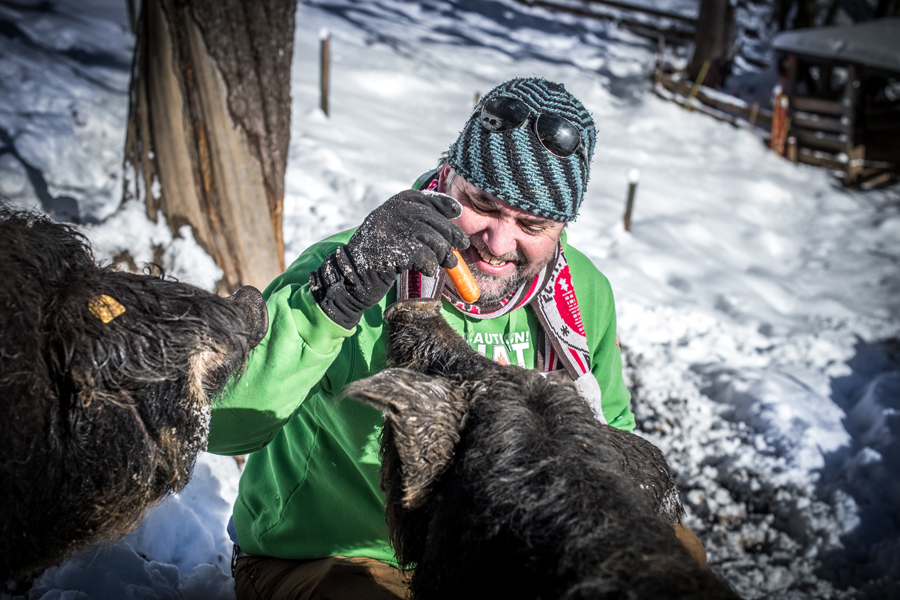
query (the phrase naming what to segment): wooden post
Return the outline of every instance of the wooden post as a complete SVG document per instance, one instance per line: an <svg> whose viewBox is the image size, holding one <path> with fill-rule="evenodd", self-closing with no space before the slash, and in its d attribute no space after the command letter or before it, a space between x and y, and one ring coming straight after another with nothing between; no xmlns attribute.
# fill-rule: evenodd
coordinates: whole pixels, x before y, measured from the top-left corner
<svg viewBox="0 0 900 600"><path fill-rule="evenodd" d="M630 169L628 177L629 181L629 185L624 218L624 230L630 232L631 227L631 220L636 189L639 179L639 169Z"/></svg>
<svg viewBox="0 0 900 600"><path fill-rule="evenodd" d="M691 102L696 96L699 90L702 85L710 66L711 62L710 60L706 60L701 69L700 73L691 90L684 106L686 110L691 110Z"/></svg>
<svg viewBox="0 0 900 600"><path fill-rule="evenodd" d="M793 136L789 136L787 139L787 157L792 163L796 164L798 161L798 147L797 138Z"/></svg>
<svg viewBox="0 0 900 600"><path fill-rule="evenodd" d="M323 28L320 32L321 49L320 54L321 59L320 64L320 96L321 100L320 107L327 117L329 113L328 99L329 101L329 70L330 60L329 56L330 44L330 33L327 29Z"/></svg>
<svg viewBox="0 0 900 600"><path fill-rule="evenodd" d="M796 92L796 82L798 70L798 61L797 56L793 54L788 54L786 61L786 66L783 81L784 81L783 90L788 97L794 96Z"/></svg>
<svg viewBox="0 0 900 600"><path fill-rule="evenodd" d="M866 147L863 143L857 144L857 138L856 131L858 110L857 101L859 95L858 90L860 83L856 67L852 65L847 65L847 79L842 92L841 102L846 107L850 108L848 131L847 148L846 152L848 159L844 185L854 184L863 175L866 153Z"/></svg>
<svg viewBox="0 0 900 600"><path fill-rule="evenodd" d="M782 156L786 156L786 146L791 125L792 118L789 114L785 119L784 128L777 149L778 153Z"/></svg>
<svg viewBox="0 0 900 600"><path fill-rule="evenodd" d="M847 154L847 161L845 174L843 182L846 186L855 183L861 176L864 170L865 160L865 154L866 148L864 144L860 144L851 148Z"/></svg>
<svg viewBox="0 0 900 600"><path fill-rule="evenodd" d="M853 184L861 174L863 162L865 158L865 145L861 144L857 145L856 127L858 110L857 103L859 81L856 68L851 64L846 67L847 73L847 80L842 91L841 100L842 105L849 108L849 121L846 125L848 131L845 152L848 156L848 167L844 184Z"/></svg>
<svg viewBox="0 0 900 600"><path fill-rule="evenodd" d="M773 105L773 114L770 141L770 148L780 156L784 156L784 146L787 135L789 129L790 119L788 112L789 103L788 96L777 88Z"/></svg>
<svg viewBox="0 0 900 600"><path fill-rule="evenodd" d="M756 119L758 115L759 103L757 100L753 105L750 113L749 130L751 133L754 129Z"/></svg>
<svg viewBox="0 0 900 600"><path fill-rule="evenodd" d="M654 69L653 81L655 86L660 82L663 76L663 58L665 47L665 37L661 35L658 38L658 47Z"/></svg>

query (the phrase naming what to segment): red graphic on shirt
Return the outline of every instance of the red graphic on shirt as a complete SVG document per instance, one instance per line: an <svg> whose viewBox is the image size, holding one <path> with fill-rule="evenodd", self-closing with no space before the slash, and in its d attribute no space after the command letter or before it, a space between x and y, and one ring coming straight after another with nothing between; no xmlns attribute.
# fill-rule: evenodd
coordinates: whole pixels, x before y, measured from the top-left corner
<svg viewBox="0 0 900 600"><path fill-rule="evenodd" d="M565 324L569 326L577 335L584 336L585 332L580 312L578 307L574 289L572 285L568 264L562 268L556 279L554 286L554 301Z"/></svg>

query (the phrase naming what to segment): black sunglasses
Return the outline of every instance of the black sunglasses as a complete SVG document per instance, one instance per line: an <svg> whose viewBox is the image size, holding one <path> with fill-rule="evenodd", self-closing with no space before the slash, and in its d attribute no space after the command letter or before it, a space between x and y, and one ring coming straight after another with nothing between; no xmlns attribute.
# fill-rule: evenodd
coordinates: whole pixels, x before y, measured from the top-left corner
<svg viewBox="0 0 900 600"><path fill-rule="evenodd" d="M493 132L499 132L522 128L531 123L533 131L544 148L553 155L560 157L567 157L578 151L586 166L590 164L586 148L581 138L579 129L570 121L560 116L549 113L535 113L523 101L507 96L497 96L480 103L480 123L486 130Z"/></svg>

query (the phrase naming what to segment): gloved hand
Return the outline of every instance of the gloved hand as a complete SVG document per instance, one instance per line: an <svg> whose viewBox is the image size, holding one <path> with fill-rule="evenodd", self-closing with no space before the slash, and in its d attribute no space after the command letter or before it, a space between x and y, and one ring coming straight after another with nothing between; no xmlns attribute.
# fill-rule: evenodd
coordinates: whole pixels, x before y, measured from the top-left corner
<svg viewBox="0 0 900 600"><path fill-rule="evenodd" d="M461 205L449 195L428 191L407 190L394 196L370 213L348 242L326 258L318 269L309 274L311 290L320 307L336 323L350 330L358 323L364 310L378 303L391 287L397 274L411 269L433 277L439 267L452 268L458 262L452 252L453 248L463 249L469 246L468 238L457 225L448 220L460 216L462 209Z"/></svg>

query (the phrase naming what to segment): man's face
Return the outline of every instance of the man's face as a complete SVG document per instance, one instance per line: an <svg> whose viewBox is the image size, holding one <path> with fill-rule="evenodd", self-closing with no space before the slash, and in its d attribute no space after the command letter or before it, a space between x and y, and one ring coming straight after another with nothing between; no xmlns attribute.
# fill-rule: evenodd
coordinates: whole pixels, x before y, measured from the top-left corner
<svg viewBox="0 0 900 600"><path fill-rule="evenodd" d="M452 196L462 204L463 210L462 215L453 221L469 236L471 244L462 254L478 284L481 295L480 302L500 299L523 283L530 280L543 269L552 257L565 223L534 215L488 194L457 176L448 190L444 183L451 167L445 166L440 175L439 190Z"/></svg>

